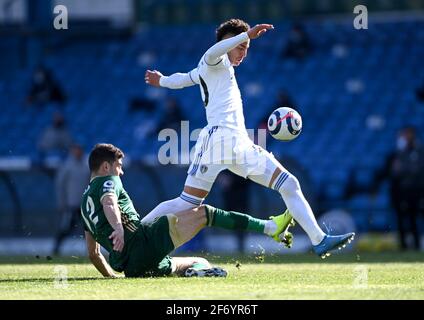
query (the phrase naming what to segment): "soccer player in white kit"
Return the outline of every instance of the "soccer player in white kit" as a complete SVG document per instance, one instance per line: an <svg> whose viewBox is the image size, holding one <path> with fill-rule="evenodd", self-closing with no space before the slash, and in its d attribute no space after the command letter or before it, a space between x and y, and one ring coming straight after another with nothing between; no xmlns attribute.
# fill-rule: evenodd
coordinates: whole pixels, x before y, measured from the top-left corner
<svg viewBox="0 0 424 320"><path fill-rule="evenodd" d="M206 112L208 125L201 131L195 147L195 157L189 168L183 191L179 197L161 203L148 214L142 221L153 221L156 217L184 210L201 205L209 192L218 174L227 169L234 173L280 193L289 211L285 216L291 219L290 213L309 236L316 254L324 258L333 249L342 247L353 239L354 233L337 236L326 235L318 225L311 208L302 192L297 178L289 172L275 159L273 155L254 143L248 136L244 120L242 99L235 76L234 68L240 65L247 54L251 40L258 38L274 27L269 24L260 24L251 28L247 23L239 19L231 19L221 24L216 31L217 43L206 51L196 68L187 73L175 73L169 76L164 76L158 71L147 70L145 74L146 83L153 86L177 89L195 85L199 85ZM274 234L276 226L270 225L266 233Z"/></svg>

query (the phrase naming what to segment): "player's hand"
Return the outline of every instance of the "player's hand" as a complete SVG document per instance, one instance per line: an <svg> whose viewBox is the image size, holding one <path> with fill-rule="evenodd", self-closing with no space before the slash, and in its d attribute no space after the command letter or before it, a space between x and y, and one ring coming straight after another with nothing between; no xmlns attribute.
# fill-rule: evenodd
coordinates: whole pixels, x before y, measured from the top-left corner
<svg viewBox="0 0 424 320"><path fill-rule="evenodd" d="M146 84L147 84L158 87L160 86L159 81L160 79L163 75L159 71L155 70L151 71L152 70L147 70L145 73L145 80Z"/></svg>
<svg viewBox="0 0 424 320"><path fill-rule="evenodd" d="M124 232L122 226L119 228L118 229L113 231L111 235L110 234L109 239L112 239L113 249L114 250L120 252L122 252L124 245Z"/></svg>
<svg viewBox="0 0 424 320"><path fill-rule="evenodd" d="M260 24L256 25L247 31L247 33L250 39L255 39L257 38L266 32L267 30L274 29L273 25L269 24Z"/></svg>

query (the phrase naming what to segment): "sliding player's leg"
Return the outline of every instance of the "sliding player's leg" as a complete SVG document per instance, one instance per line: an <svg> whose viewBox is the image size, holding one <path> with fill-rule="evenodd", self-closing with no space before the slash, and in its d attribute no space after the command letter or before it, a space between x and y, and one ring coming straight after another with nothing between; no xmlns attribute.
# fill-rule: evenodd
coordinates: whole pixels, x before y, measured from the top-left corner
<svg viewBox="0 0 424 320"><path fill-rule="evenodd" d="M169 255L176 247L192 238L205 224L206 219L198 216L197 210L184 210L190 214L167 215L156 218L153 222L141 224L133 237L131 246L127 254L129 258L124 269L126 277L166 276L171 275L184 276L187 269L192 268L199 270L211 269L212 267L206 259L198 257L179 257L171 258ZM214 276L224 276L222 272ZM188 225L181 226L178 222ZM176 231L175 226L178 226Z"/></svg>
<svg viewBox="0 0 424 320"><path fill-rule="evenodd" d="M206 226L215 227L231 230L239 230L256 232L266 234L279 241L279 234L287 231L292 216L288 219L284 214L272 220L261 220L240 212L227 211L207 205L188 210L171 215L167 215L169 224L169 234L175 247L176 248L191 240L198 232ZM201 277L214 276L223 277L227 276L227 271L219 267L211 267L208 261L197 258L190 257L188 258L172 258L173 264L173 272L180 276L184 271L184 275L190 277L196 276ZM291 247L291 234L287 233L283 239L288 247Z"/></svg>
<svg viewBox="0 0 424 320"><path fill-rule="evenodd" d="M191 239L202 229L207 226L220 228L237 231L248 231L262 233L272 237L276 237L282 232L286 230L291 220L292 219L281 219L279 218L267 220L258 219L246 214L232 211L227 211L207 205L202 205L200 207L168 215L167 216L169 223L169 233L175 248L177 248ZM280 216L284 218L284 214Z"/></svg>
<svg viewBox="0 0 424 320"><path fill-rule="evenodd" d="M175 249L189 241L206 225L207 220L203 209L199 208L194 208L192 209L186 210L173 214L166 215L168 222L168 234L172 242ZM171 260L172 273L178 276L197 277L226 277L228 273L223 268L217 267L213 267L206 259L199 257L172 257Z"/></svg>
<svg viewBox="0 0 424 320"><path fill-rule="evenodd" d="M180 259L174 260L167 255L172 251L189 241L203 228L207 226L222 228L230 230L240 230L257 232L266 234L278 240L279 233L285 232L291 220L291 215L290 219L277 217L273 220L265 220L257 219L246 214L218 209L211 206L201 206L195 208L159 217L150 223L142 223L136 233L133 245L129 254L129 260L125 269L126 277L161 276L180 272L185 268L188 272L185 276L226 276L226 271L218 267L210 267L202 260L191 258L192 265L187 268L190 264L188 259ZM290 242L285 245L290 246Z"/></svg>

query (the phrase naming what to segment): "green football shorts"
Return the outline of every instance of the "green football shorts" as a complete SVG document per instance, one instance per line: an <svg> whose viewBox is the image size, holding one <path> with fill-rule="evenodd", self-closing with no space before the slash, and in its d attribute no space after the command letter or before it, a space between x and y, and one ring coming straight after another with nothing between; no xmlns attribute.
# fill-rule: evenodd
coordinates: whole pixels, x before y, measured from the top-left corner
<svg viewBox="0 0 424 320"><path fill-rule="evenodd" d="M174 245L170 235L168 217L166 216L156 218L151 224L142 224L137 231L137 233L131 242L129 250L129 258L124 271L126 277L140 277L163 276L169 275L172 271L172 258L167 255L174 250Z"/></svg>

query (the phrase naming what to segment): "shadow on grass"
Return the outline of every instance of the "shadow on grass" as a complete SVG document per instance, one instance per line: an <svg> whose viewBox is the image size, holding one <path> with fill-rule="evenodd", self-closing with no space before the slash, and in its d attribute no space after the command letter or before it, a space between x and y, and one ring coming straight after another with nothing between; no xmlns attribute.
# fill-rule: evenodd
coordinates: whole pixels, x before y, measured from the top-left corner
<svg viewBox="0 0 424 320"><path fill-rule="evenodd" d="M53 265L62 264L85 264L90 263L89 259L85 257L67 256L52 256L54 257L48 256L0 256L0 265L5 264L49 264Z"/></svg>
<svg viewBox="0 0 424 320"><path fill-rule="evenodd" d="M293 254L276 254L256 253L251 253L230 255L224 254L221 255L208 252L188 252L185 254L178 254L178 256L198 256L203 257L216 264L221 263L231 264L244 263L261 264L259 263L282 264L311 263L370 263L424 263L424 252L400 252L395 251L391 252L353 252L341 254L337 253L324 260L311 253ZM66 257L62 256L56 257L46 257L0 256L0 265L10 264L11 265L46 264L52 265L65 264L91 264L87 258L83 257Z"/></svg>
<svg viewBox="0 0 424 320"><path fill-rule="evenodd" d="M51 277L46 277L44 278L31 278L11 279L0 279L0 284L11 283L29 283L33 282L40 283L47 283L52 282L52 284L55 280L55 278ZM70 282L79 281L90 281L95 280L100 281L104 281L117 280L115 279L108 278L94 277L73 277L65 279Z"/></svg>
<svg viewBox="0 0 424 320"><path fill-rule="evenodd" d="M394 252L386 252L374 253L368 252L364 253L358 252L341 254L337 253L323 260L319 257L311 253L309 254L265 254L256 254L252 253L241 255L228 256L224 255L216 255L209 253L197 255L202 256L215 263L232 263L237 264L237 262L244 263L254 263L286 264L309 263L328 263L332 264L337 263L395 263L424 263L424 252Z"/></svg>

